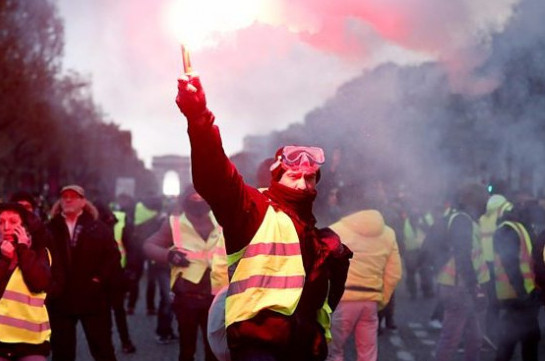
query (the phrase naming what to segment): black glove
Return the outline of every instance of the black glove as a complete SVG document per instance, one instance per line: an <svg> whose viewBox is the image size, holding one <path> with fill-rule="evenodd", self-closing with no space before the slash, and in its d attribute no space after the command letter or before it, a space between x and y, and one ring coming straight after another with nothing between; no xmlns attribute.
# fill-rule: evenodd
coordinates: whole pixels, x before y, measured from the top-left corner
<svg viewBox="0 0 545 361"><path fill-rule="evenodd" d="M189 266L190 262L189 261L186 257L185 253L178 250L172 249L168 251L168 259L169 263L175 266L181 267L185 267Z"/></svg>

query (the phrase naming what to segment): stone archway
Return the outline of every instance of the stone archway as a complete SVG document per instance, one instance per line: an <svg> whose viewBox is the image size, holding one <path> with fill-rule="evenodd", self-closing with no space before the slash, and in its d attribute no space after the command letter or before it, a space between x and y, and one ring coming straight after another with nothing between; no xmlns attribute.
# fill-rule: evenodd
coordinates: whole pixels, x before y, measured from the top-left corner
<svg viewBox="0 0 545 361"><path fill-rule="evenodd" d="M184 190L187 185L191 184L191 173L190 156L166 155L164 156L157 156L152 158L152 172L154 173L157 180L158 187L157 192L159 194L163 194L163 186L166 175L172 172L176 172L179 178L180 192Z"/></svg>

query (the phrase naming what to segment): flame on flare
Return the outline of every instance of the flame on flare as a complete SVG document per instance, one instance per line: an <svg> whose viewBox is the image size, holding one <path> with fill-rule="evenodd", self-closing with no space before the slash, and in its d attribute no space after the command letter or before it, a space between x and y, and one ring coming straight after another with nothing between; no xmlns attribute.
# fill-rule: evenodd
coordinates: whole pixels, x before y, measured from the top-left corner
<svg viewBox="0 0 545 361"><path fill-rule="evenodd" d="M172 0L164 9L165 22L170 32L174 34L178 41L184 44L191 49L195 50L216 45L220 38L227 33L248 27L254 22L259 20L262 15L267 13L267 7L271 0Z"/></svg>

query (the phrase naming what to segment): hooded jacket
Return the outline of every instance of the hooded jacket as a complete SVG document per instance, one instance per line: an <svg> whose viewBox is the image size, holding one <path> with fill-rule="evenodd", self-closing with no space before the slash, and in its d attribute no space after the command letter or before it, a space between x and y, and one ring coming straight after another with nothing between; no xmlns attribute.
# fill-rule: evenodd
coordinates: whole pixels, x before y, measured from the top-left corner
<svg viewBox="0 0 545 361"><path fill-rule="evenodd" d="M379 303L379 307L384 307L389 301L394 290L402 275L401 261L394 231L386 225L382 216L377 210L363 210L347 216L329 227L340 236L342 242L350 248L354 254L349 267L345 290L341 301L375 301Z"/></svg>
<svg viewBox="0 0 545 361"><path fill-rule="evenodd" d="M486 213L479 218L479 223L481 234L481 239L485 261L490 262L494 262L493 237L494 233L498 227L497 226L497 220L502 217L505 212L511 210L513 206L504 196L496 194L496 195L491 196L486 205Z"/></svg>

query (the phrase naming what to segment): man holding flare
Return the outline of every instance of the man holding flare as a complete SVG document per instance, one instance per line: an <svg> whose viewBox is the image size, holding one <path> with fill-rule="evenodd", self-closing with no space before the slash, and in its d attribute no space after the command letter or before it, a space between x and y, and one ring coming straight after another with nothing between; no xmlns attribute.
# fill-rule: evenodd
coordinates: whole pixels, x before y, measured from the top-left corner
<svg viewBox="0 0 545 361"><path fill-rule="evenodd" d="M232 361L261 360L281 361L298 360L325 360L327 353L327 340L330 336L330 316L343 294L351 252L331 229L317 229L312 207L317 193L315 187L320 177L320 167L325 161L323 149L315 147L286 146L277 150L274 163L270 167L272 179L269 189L259 190L248 185L225 155L218 127L214 123L214 115L207 109L206 98L199 77L194 74L186 74L179 79L176 103L188 121L188 132L191 145L192 173L195 188L209 204L224 232L229 269L229 284L225 305L225 324Z"/></svg>

